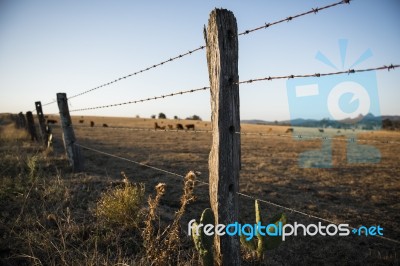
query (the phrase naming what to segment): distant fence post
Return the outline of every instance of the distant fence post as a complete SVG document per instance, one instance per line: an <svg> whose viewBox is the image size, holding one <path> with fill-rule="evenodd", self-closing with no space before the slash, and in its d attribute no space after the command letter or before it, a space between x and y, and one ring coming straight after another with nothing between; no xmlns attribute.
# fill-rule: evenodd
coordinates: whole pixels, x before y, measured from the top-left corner
<svg viewBox="0 0 400 266"><path fill-rule="evenodd" d="M27 113L26 111L27 128L30 135L32 141L38 141L38 139L36 131L36 127L35 127L33 115L31 111L28 111Z"/></svg>
<svg viewBox="0 0 400 266"><path fill-rule="evenodd" d="M22 112L20 112L17 117L16 122L17 128L22 128L28 130L27 123L26 119Z"/></svg>
<svg viewBox="0 0 400 266"><path fill-rule="evenodd" d="M47 146L48 135L47 132L46 128L45 119L43 113L42 106L40 101L36 101L38 102L35 102L36 110L39 123L39 124L41 139L44 145Z"/></svg>
<svg viewBox="0 0 400 266"><path fill-rule="evenodd" d="M238 40L236 19L231 11L223 9L214 9L210 15L207 31L205 35L208 67L211 92L212 126L213 137L212 146L209 158L209 189L211 206L215 216L215 224L227 224L238 222L239 210L238 203L240 156L240 135L235 133L240 131L238 69ZM215 245L218 264L227 265L240 265L240 241L238 236L231 236L225 235L221 237L215 236Z"/></svg>
<svg viewBox="0 0 400 266"><path fill-rule="evenodd" d="M63 132L64 145L71 167L72 165L73 172L80 172L84 170L83 158L80 146L75 145L76 141L68 106L67 98L65 93L57 93L57 100L60 113L60 120Z"/></svg>

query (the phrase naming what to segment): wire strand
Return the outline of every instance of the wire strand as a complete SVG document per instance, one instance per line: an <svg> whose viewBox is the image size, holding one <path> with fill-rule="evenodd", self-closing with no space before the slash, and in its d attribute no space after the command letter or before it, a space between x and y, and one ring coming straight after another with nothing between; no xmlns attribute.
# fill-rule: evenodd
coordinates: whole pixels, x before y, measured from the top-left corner
<svg viewBox="0 0 400 266"><path fill-rule="evenodd" d="M250 29L238 34L240 37L240 35L244 35L263 29L265 29L278 24L291 21L294 19L311 14L316 14L320 11L343 4L349 4L351 0L346 0L335 3L319 8L318 7L314 8L313 8L309 11L292 16L287 17L283 19L274 22L268 23L266 23L262 26L257 27L252 29Z"/></svg>
<svg viewBox="0 0 400 266"><path fill-rule="evenodd" d="M391 70L400 67L400 65L396 65L390 64L392 65L386 66L386 65L379 67L363 69L357 69L359 70L351 69L342 71L325 73L306 74L300 75L293 75L277 76L271 77L271 76L259 78L251 79L243 81L239 81L237 84L251 83L261 81L267 81L281 79L305 78L312 77L319 77L335 75L346 74L351 74L365 72L373 71L386 70L390 71Z"/></svg>
<svg viewBox="0 0 400 266"><path fill-rule="evenodd" d="M105 83L96 87L82 92L74 95L70 97L67 99L71 99L88 93L96 90L113 84L118 82L122 80L136 75L150 70L165 64L176 60L192 54L197 51L201 50L205 48L205 46L201 46L195 49L191 50L187 52L174 57L169 58L169 59L153 65L144 69L142 69L131 74L126 75L107 83Z"/></svg>
<svg viewBox="0 0 400 266"><path fill-rule="evenodd" d="M247 198L254 200L258 200L260 202L286 210L295 213L311 218L319 220L327 223L334 224L338 225L339 223L331 220L314 215L292 208L266 200L263 200L250 195L244 194L246 193L237 192L238 195ZM184 178L184 176L173 172L156 167L141 163L130 159L115 155L95 149L76 143L74 144L85 149L118 159L130 162L136 164L162 172L179 177ZM378 235L375 236L377 237L400 245L400 241L386 237ZM201 181L196 179L196 181L200 183L206 185L210 184L207 182ZM349 226L350 229L357 229L356 227Z"/></svg>
<svg viewBox="0 0 400 266"><path fill-rule="evenodd" d="M174 96L186 94L205 90L211 88L209 87L203 87L201 88L193 89L189 90L176 92L164 95L146 98L146 99L137 100L125 102L113 104L98 106L94 107L90 107L72 110L69 111L72 112L88 110L92 110L106 108L125 105L131 104L135 104L153 100L162 99L168 97L172 97Z"/></svg>

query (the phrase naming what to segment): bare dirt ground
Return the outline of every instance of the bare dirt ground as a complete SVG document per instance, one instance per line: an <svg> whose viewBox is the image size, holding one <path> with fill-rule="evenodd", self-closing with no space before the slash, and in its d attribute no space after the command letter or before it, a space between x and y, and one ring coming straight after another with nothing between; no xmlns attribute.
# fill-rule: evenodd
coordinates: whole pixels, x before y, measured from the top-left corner
<svg viewBox="0 0 400 266"><path fill-rule="evenodd" d="M357 132L357 139L366 140L375 142L356 142L375 146L381 152L381 162L374 164L348 164L346 158L346 142L341 134L332 131L332 168L303 168L298 165L299 154L305 151L321 148L321 139L298 139L285 133L288 126L250 125L243 124L241 128L242 133L263 133L264 135L255 134L241 135L242 159L242 169L240 173L240 192L262 200L271 202L339 223L347 223L354 227L378 225L384 228L384 236L400 242L400 177L399 173L400 133L387 131L365 132ZM208 158L212 137L210 132L202 132L153 130L155 121L161 126L181 124L195 124L197 131L211 131L210 122L202 121L172 120L159 120L134 118L92 117L73 117L74 130L79 144L108 153L183 175L191 170L201 172L197 179L208 182ZM278 249L267 252L265 265L399 265L400 244L375 237L355 236L351 235L344 237L301 236L289 237ZM161 202L163 219L171 219L179 204L182 186L182 180L178 177L149 168L91 151L83 149L86 170L82 178L87 181L88 193L97 187L89 182L93 176L110 180L121 180L120 172L124 171L132 182L144 182L147 188L152 188L160 182L166 183L168 192ZM199 219L202 209L209 207L208 186L199 183L195 190L197 201L190 206L183 219L182 229L186 231L185 224L193 218ZM319 220L262 202L263 215L269 217L278 212L284 212L288 217L289 223L318 224ZM240 196L240 220L249 224L254 222L254 200ZM55 153L63 154L61 135L59 123L53 127ZM310 135L319 136L318 129L310 129ZM90 127L90 121L95 123L95 127ZM296 136L297 128L290 134Z"/></svg>

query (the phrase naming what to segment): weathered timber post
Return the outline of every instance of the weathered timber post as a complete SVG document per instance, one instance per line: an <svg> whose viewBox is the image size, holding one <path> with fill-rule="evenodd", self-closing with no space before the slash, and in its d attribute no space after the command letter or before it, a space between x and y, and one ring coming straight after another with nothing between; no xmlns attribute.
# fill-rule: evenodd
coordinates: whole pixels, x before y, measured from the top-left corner
<svg viewBox="0 0 400 266"><path fill-rule="evenodd" d="M38 141L38 139L36 131L36 127L35 127L33 115L31 111L27 111L29 112L26 112L26 116L27 124L28 131L31 137L31 140L34 141Z"/></svg>
<svg viewBox="0 0 400 266"><path fill-rule="evenodd" d="M216 9L211 12L207 30L205 34L207 59L211 92L212 125L213 137L212 146L209 158L209 189L211 206L215 216L215 223L227 225L238 221L239 212L238 203L240 159L240 135L235 133L240 131L238 68L238 40L236 20L232 12L224 9ZM224 265L240 265L240 241L238 236L231 236L225 235L220 237L215 235L215 243L217 263Z"/></svg>
<svg viewBox="0 0 400 266"><path fill-rule="evenodd" d="M48 135L47 133L46 126L46 122L43 114L41 102L40 101L36 101L38 102L35 102L36 110L39 123L39 130L41 138L42 141L45 146L47 146Z"/></svg>
<svg viewBox="0 0 400 266"><path fill-rule="evenodd" d="M16 120L16 124L17 128L29 129L27 127L27 122L25 117L21 111L18 115L17 119Z"/></svg>
<svg viewBox="0 0 400 266"><path fill-rule="evenodd" d="M57 100L60 113L60 119L63 132L63 137L64 145L71 167L72 165L73 172L80 172L84 170L83 158L80 147L75 145L76 141L68 106L67 98L65 93L57 93Z"/></svg>

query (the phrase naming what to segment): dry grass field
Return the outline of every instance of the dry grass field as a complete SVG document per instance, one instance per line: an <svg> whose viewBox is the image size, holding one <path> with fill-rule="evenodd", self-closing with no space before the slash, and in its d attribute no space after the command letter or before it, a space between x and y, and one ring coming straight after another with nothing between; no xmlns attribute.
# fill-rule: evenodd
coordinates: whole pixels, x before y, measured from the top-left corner
<svg viewBox="0 0 400 266"><path fill-rule="evenodd" d="M97 225L94 229L92 211L102 192L121 183L121 171L125 172L131 182L145 184L146 195L154 194L153 188L160 182L166 184L166 192L160 202L159 211L162 224L171 222L180 206L182 191L182 178L139 165L84 149L85 172L80 174L70 174L63 150L59 121L53 128L54 142L54 151L46 152L25 140L23 135L15 142L7 141L11 125L2 125L1 169L0 208L1 221L0 234L0 264L9 265L29 264L40 265L75 264L67 259L73 253L85 264L97 265L122 263L139 264L135 254L139 254L137 239L131 237L139 233L133 230L98 232L104 229ZM294 133L285 133L288 126L251 125L243 124L240 132L254 133L241 136L242 168L240 174L240 191L245 194L339 223L347 223L354 227L378 225L384 228L384 236L400 241L400 177L399 173L400 133L391 131L355 132L357 138L374 142L356 142L375 146L381 152L381 162L374 164L349 164L346 159L347 149L344 133L326 129L325 135L332 138L332 168L303 168L298 165L299 153L321 148L321 139L296 139L297 132L309 136L321 136L317 129L302 130L294 127ZM208 183L208 158L212 138L210 125L207 121L168 120L133 118L94 117L73 117L74 130L79 144L141 163L183 175L192 170L199 173L197 178ZM351 235L346 237L298 236L289 238L276 249L267 252L265 260L259 263L248 253L243 253L245 265L399 265L400 244L374 237L356 236ZM197 183L194 190L196 201L189 204L181 220L181 255L179 265L199 264L190 238L185 236L188 220L199 218L203 209L208 208L208 185ZM38 187L31 182L25 187L17 185L21 172L28 173L30 168L21 162L23 156L27 160L32 153L38 155L41 162L40 170L54 177ZM278 212L284 212L288 217L289 223L317 224L319 220L262 202L263 215L269 217ZM254 200L240 196L240 220L247 223L254 222ZM168 131L168 125L175 126L178 122L184 125L194 123L197 131ZM64 234L59 223L47 231L50 213L62 218ZM41 208L33 210L28 206L30 201L42 204ZM166 127L167 131L154 129L154 122ZM34 189L44 190L39 198L31 198L39 192ZM83 242L73 238L82 233ZM96 241L92 239L93 234L97 236ZM91 120L95 125L90 128Z"/></svg>

